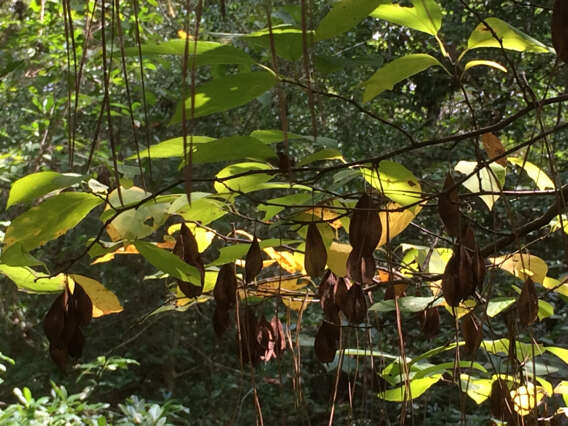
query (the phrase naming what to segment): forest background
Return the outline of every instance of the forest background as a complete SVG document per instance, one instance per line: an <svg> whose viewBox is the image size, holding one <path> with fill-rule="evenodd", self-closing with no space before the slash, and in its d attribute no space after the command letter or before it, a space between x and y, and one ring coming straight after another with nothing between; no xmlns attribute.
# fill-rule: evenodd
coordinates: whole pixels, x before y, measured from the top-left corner
<svg viewBox="0 0 568 426"><path fill-rule="evenodd" d="M252 1L17 1L0 3L0 186L2 250L0 260L0 421L16 424L72 423L197 424L451 424L456 423L563 424L568 403L567 283L566 166L568 159L565 112L568 11L565 1L430 0ZM75 325L67 338L52 329L52 321L64 299L60 320ZM81 298L79 285L91 299L93 320L82 320L86 309L69 307Z"/></svg>

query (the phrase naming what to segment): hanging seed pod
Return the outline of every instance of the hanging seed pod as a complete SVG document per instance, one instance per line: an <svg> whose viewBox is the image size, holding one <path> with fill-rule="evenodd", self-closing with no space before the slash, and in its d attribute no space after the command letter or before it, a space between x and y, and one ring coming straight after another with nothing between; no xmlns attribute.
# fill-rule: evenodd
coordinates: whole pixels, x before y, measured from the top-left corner
<svg viewBox="0 0 568 426"><path fill-rule="evenodd" d="M362 257L358 257L354 249L348 257L346 264L347 268L348 276L352 281L362 284L367 284L371 282L374 277L376 269L376 264L372 253Z"/></svg>
<svg viewBox="0 0 568 426"><path fill-rule="evenodd" d="M321 362L326 363L332 362L334 360L339 341L339 327L330 324L326 322L323 322L319 329L314 342L314 349L317 357Z"/></svg>
<svg viewBox="0 0 568 426"><path fill-rule="evenodd" d="M472 269L472 281L474 289L478 289L480 292L483 288L483 283L486 271L485 261L479 252L479 248L476 243L474 233L471 227L468 225L463 232L461 238L461 245L466 248L471 257Z"/></svg>
<svg viewBox="0 0 568 426"><path fill-rule="evenodd" d="M475 290L474 274L474 270L472 254L466 247L460 244L459 251L459 261L458 278L460 291L461 300L464 300L473 295Z"/></svg>
<svg viewBox="0 0 568 426"><path fill-rule="evenodd" d="M273 331L272 325L263 317L257 324L256 333L256 341L259 352L259 358L266 362L270 361L272 358L276 358L275 347L276 341L276 337Z"/></svg>
<svg viewBox="0 0 568 426"><path fill-rule="evenodd" d="M325 315L331 314L333 311L337 311L337 308L334 302L334 296L333 296L336 284L337 284L338 280L334 273L328 269L325 273L322 279L318 288L318 295L320 300L320 304Z"/></svg>
<svg viewBox="0 0 568 426"><path fill-rule="evenodd" d="M553 7L551 31L553 45L559 58L568 64L568 3L564 0L556 0Z"/></svg>
<svg viewBox="0 0 568 426"><path fill-rule="evenodd" d="M194 236L186 225L183 222L173 250L173 253L182 259L188 264L194 266L200 273L200 284L196 285L179 280L178 283L180 289L187 297L192 298L197 297L201 294L204 283L205 271L204 264L198 251L198 246Z"/></svg>
<svg viewBox="0 0 568 426"><path fill-rule="evenodd" d="M522 326L526 327L536 321L538 316L538 298L534 282L529 278L527 278L524 283L522 290L517 303L517 310L518 308L520 322Z"/></svg>
<svg viewBox="0 0 568 426"><path fill-rule="evenodd" d="M275 316L271 319L270 324L272 328L273 335L275 336L275 344L274 346L275 358L279 357L286 349L287 346L282 324L278 317Z"/></svg>
<svg viewBox="0 0 568 426"><path fill-rule="evenodd" d="M245 275L246 283L249 283L255 279L262 269L263 263L261 251L260 246L255 235L245 258Z"/></svg>
<svg viewBox="0 0 568 426"><path fill-rule="evenodd" d="M66 307L64 301L64 293L61 293L55 300L51 306L44 319L43 324L44 331L46 336L50 342L58 347L63 347L64 343L62 339L65 321L65 313Z"/></svg>
<svg viewBox="0 0 568 426"><path fill-rule="evenodd" d="M431 338L436 335L439 331L440 327L440 317L439 312L437 307L431 307L433 308L426 309L418 313L419 317L420 326L423 333L426 338Z"/></svg>
<svg viewBox="0 0 568 426"><path fill-rule="evenodd" d="M235 305L237 282L235 274L235 267L233 263L229 263L222 266L219 271L214 289L214 298L218 307L222 307L228 309Z"/></svg>
<svg viewBox="0 0 568 426"><path fill-rule="evenodd" d="M72 358L77 359L81 357L83 349L85 342L85 338L80 328L77 327L74 334L69 342L68 347L68 353Z"/></svg>
<svg viewBox="0 0 568 426"><path fill-rule="evenodd" d="M73 295L74 307L77 313L78 321L78 325L82 327L87 326L90 322L92 318L92 311L93 309L91 300L87 294L84 290L79 284L75 283Z"/></svg>
<svg viewBox="0 0 568 426"><path fill-rule="evenodd" d="M442 279L442 293L448 305L454 307L459 305L463 294L460 286L459 277L459 256L454 253L454 254L447 263Z"/></svg>
<svg viewBox="0 0 568 426"><path fill-rule="evenodd" d="M463 317L460 325L461 331L465 341L465 345L464 347L466 355L474 355L477 351L481 344L482 338L482 328L481 323L477 317L471 312Z"/></svg>
<svg viewBox="0 0 568 426"><path fill-rule="evenodd" d="M68 356L67 348L61 348L51 343L49 348L49 352L50 356L54 362L60 370L65 371L66 368L69 361Z"/></svg>
<svg viewBox="0 0 568 426"><path fill-rule="evenodd" d="M221 337L228 328L230 324L229 310L225 307L221 306L216 306L213 316L213 324L214 330L217 336Z"/></svg>
<svg viewBox="0 0 568 426"><path fill-rule="evenodd" d="M351 286L351 284L348 278L340 277L337 284L334 289L335 289L334 294L334 302L337 307L343 312L345 312L347 304L347 295L348 291Z"/></svg>
<svg viewBox="0 0 568 426"><path fill-rule="evenodd" d="M257 344L256 336L257 320L253 310L247 309L242 316L239 323L240 327L240 347L242 359L246 363L251 363L254 367L260 360L260 349Z"/></svg>
<svg viewBox="0 0 568 426"><path fill-rule="evenodd" d="M443 191L440 195L438 201L438 211L444 225L449 236L456 237L460 235L460 226L461 220L459 208L459 201L457 191L452 175L449 172L444 183ZM454 188L450 190L453 186Z"/></svg>
<svg viewBox="0 0 568 426"><path fill-rule="evenodd" d="M348 291L345 299L344 308L345 310L343 311L346 317L351 323L358 324L362 323L366 320L367 308L366 300L364 294L360 285L354 284Z"/></svg>
<svg viewBox="0 0 568 426"><path fill-rule="evenodd" d="M501 421L505 421L509 422L510 420L515 418L514 405L510 395L510 392L505 381L499 378L494 380L491 387L490 402L491 412L493 417Z"/></svg>
<svg viewBox="0 0 568 426"><path fill-rule="evenodd" d="M309 223L306 238L306 243L304 263L307 274L313 277L321 275L324 271L327 261L327 252L321 235L315 223Z"/></svg>
<svg viewBox="0 0 568 426"><path fill-rule="evenodd" d="M358 200L351 218L349 228L349 241L355 252L362 257L368 256L373 253L381 237L382 228L377 209L372 200L366 193Z"/></svg>

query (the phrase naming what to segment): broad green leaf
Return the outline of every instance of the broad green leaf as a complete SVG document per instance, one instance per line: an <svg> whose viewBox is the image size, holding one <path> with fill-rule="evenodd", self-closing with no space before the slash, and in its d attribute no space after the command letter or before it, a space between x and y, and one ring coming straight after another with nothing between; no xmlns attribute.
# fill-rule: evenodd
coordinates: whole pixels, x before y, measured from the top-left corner
<svg viewBox="0 0 568 426"><path fill-rule="evenodd" d="M179 157L183 157L184 153L183 141L183 137L175 137L150 146L149 154L147 149L140 149L140 158L158 158ZM193 136L191 139L189 135L186 140L189 147L190 140L195 144L200 144L210 142L217 139L205 136ZM134 154L126 158L126 160L134 160L139 157L135 154Z"/></svg>
<svg viewBox="0 0 568 426"><path fill-rule="evenodd" d="M443 373L451 371L458 365L461 369L475 369L485 373L488 373L487 369L480 364L476 362L468 361L461 361L457 364L454 360L450 362L448 362L430 366L423 368L418 363L414 363L412 367L418 367L418 370L414 376L414 379L431 376L435 374Z"/></svg>
<svg viewBox="0 0 568 426"><path fill-rule="evenodd" d="M427 351L409 361L409 367L416 363L424 359L427 359L434 356L446 351L452 350L456 348L456 343L452 343L445 346L441 346ZM463 346L466 342L460 341L457 346Z"/></svg>
<svg viewBox="0 0 568 426"><path fill-rule="evenodd" d="M334 37L347 31L355 26L370 14L380 4L381 0L341 0L333 5L332 9L329 12L320 22L316 30L316 40L320 41Z"/></svg>
<svg viewBox="0 0 568 426"><path fill-rule="evenodd" d="M534 182L539 190L553 190L555 187L554 182L550 179L548 175L537 166L529 161L525 161L521 158L515 157L507 157L507 161L520 167L521 167Z"/></svg>
<svg viewBox="0 0 568 426"><path fill-rule="evenodd" d="M12 280L19 290L29 293L50 293L59 292L63 290L65 283L65 274L60 274L51 278L39 278L47 276L43 273L40 273L28 267L17 267L0 264L0 273Z"/></svg>
<svg viewBox="0 0 568 426"><path fill-rule="evenodd" d="M284 141L284 134L282 130L271 129L273 130L255 130L249 135L267 144L272 144ZM300 139L304 139L313 140L313 138L308 137L289 132L286 133L288 140Z"/></svg>
<svg viewBox="0 0 568 426"><path fill-rule="evenodd" d="M201 85L196 88L194 110L194 118L205 116L212 114L229 110L245 104L253 100L271 88L276 84L276 78L272 73L265 71L256 71L254 72L237 74L215 79ZM178 103L176 110L169 124L179 123L182 119L182 107L186 107L186 117L188 120L191 116L191 97L189 97L183 102Z"/></svg>
<svg viewBox="0 0 568 426"><path fill-rule="evenodd" d="M518 360L522 362L532 358L534 353L535 357L541 355L545 352L545 346L538 344L533 344L516 341L516 351ZM483 340L481 346L487 351L494 354L502 353L507 354L509 353L509 339L505 338L494 340Z"/></svg>
<svg viewBox="0 0 568 426"><path fill-rule="evenodd" d="M562 395L564 402L565 405L568 405L568 381L564 380L562 380L554 389L554 393Z"/></svg>
<svg viewBox="0 0 568 426"><path fill-rule="evenodd" d="M291 25L285 24L272 26L272 31L275 49L277 55L290 61L297 61L303 54L303 47L302 30ZM251 45L259 47L268 51L270 50L270 40L269 29L262 29L262 30L239 37L245 40ZM308 30L306 34L308 48L313 44L314 32Z"/></svg>
<svg viewBox="0 0 568 426"><path fill-rule="evenodd" d="M399 297L398 300L399 308L401 312L419 312L431 307L440 306L444 304L444 299L436 296L429 297L409 296L404 297ZM382 312L390 312L395 310L395 304L394 300L384 300L373 304L369 309L369 311Z"/></svg>
<svg viewBox="0 0 568 426"><path fill-rule="evenodd" d="M213 141L203 144L198 144L194 146L194 150L191 161L195 164L200 164L224 161L229 161L240 160L248 158L265 160L277 157L274 150L269 146L250 136L231 136Z"/></svg>
<svg viewBox="0 0 568 426"><path fill-rule="evenodd" d="M399 359L399 355L394 355L384 352L375 350L363 349L345 349L343 351L345 355L350 356L367 356L378 357L390 359ZM340 353L342 352L338 351Z"/></svg>
<svg viewBox="0 0 568 426"><path fill-rule="evenodd" d="M57 189L63 189L78 183L84 180L84 176L76 174L70 173L63 174L51 171L46 171L31 174L19 179L12 184L9 195L6 208L18 203L27 202L31 201L49 193Z"/></svg>
<svg viewBox="0 0 568 426"><path fill-rule="evenodd" d="M489 398L493 381L492 379L483 379L468 375L469 374L462 373L460 376L461 384L461 388L464 389L467 394L475 403L479 405Z"/></svg>
<svg viewBox="0 0 568 426"><path fill-rule="evenodd" d="M257 210L265 212L264 220L266 221L272 219L275 215L279 213L287 207L283 206L292 206L300 204L306 204L312 198L312 194L308 192L299 193L288 195L281 197L271 199L266 202L283 205L281 206L276 205L276 206L264 204L260 204L257 208Z"/></svg>
<svg viewBox="0 0 568 426"><path fill-rule="evenodd" d="M224 45L216 42L206 41L196 41L190 40L188 46L188 56L190 66L195 58L196 65L215 64L235 64L250 65L254 64L253 59L242 50L229 45ZM160 55L173 55L184 56L186 41L182 39L173 39L164 42L156 43L148 43L141 46L142 56ZM137 57L139 53L138 47L129 47L125 49L125 55ZM194 49L196 54L194 57Z"/></svg>
<svg viewBox="0 0 568 426"><path fill-rule="evenodd" d="M215 182L214 187L217 193L230 193L233 191L237 191L245 193L253 191L260 184L267 182L275 177L274 175L266 174L253 174L227 179L235 175L240 175L252 171L269 170L273 170L272 166L266 163L250 162L244 162L230 165L223 169L216 175L217 179L223 179L225 180Z"/></svg>
<svg viewBox="0 0 568 426"><path fill-rule="evenodd" d="M427 390L441 379L442 374L439 374L419 379L412 379L409 385L410 391L410 395L407 394L407 390L405 385L378 394L378 397L387 401L400 402L417 398L423 394Z"/></svg>
<svg viewBox="0 0 568 426"><path fill-rule="evenodd" d="M91 300L93 310L92 315L94 319L109 314L122 312L123 308L120 302L115 294L98 281L82 275L75 274L71 274L70 277L73 281L81 286L87 294Z"/></svg>
<svg viewBox="0 0 568 426"><path fill-rule="evenodd" d="M220 252L219 257L208 265L206 266L217 266L232 262L245 256L250 247L250 244L244 243L240 243L221 248L219 251ZM266 239L259 242L260 248L262 249L270 247L275 247L298 242L295 240L283 240L276 238L271 239Z"/></svg>
<svg viewBox="0 0 568 426"><path fill-rule="evenodd" d="M224 203L218 200L208 197L212 194L202 193L192 193L192 202L190 207L185 194L180 194L175 202L170 207L168 211L169 214L179 214L187 221L199 221L201 224L206 225L224 216L227 212L224 207Z"/></svg>
<svg viewBox="0 0 568 426"><path fill-rule="evenodd" d="M490 300L487 306L486 314L490 317L494 317L503 311L516 302L516 298L512 297L497 297Z"/></svg>
<svg viewBox="0 0 568 426"><path fill-rule="evenodd" d="M409 27L416 30L436 36L441 27L443 10L434 0L411 0L413 7L409 7L398 3L394 3L390 0L381 0L381 4L370 14L373 18L383 19L393 23Z"/></svg>
<svg viewBox="0 0 568 426"><path fill-rule="evenodd" d="M468 178L463 184L470 192L477 193L485 191L492 192L500 192L503 187L505 180L506 169L498 164L492 162L490 165L491 172L485 167L476 171L478 164L479 163L468 161L460 161L455 167L456 171L466 175L470 175L475 171L477 172ZM479 196L488 207L491 210L494 204L498 199L500 195L489 194Z"/></svg>
<svg viewBox="0 0 568 426"><path fill-rule="evenodd" d="M7 248L18 241L27 252L43 245L47 242L57 238L78 224L93 208L102 203L102 199L91 194L79 192L65 192L47 199L37 206L31 208L13 220L6 232L4 243Z"/></svg>
<svg viewBox="0 0 568 426"><path fill-rule="evenodd" d="M537 53L554 53L551 49L535 39L512 26L506 22L494 17L491 17L484 20L487 25L492 29L495 34L502 42L504 48L521 52L525 51ZM485 47L494 48L500 48L501 44L494 36L491 31L484 23L480 23L474 30L469 37L467 50Z"/></svg>
<svg viewBox="0 0 568 426"><path fill-rule="evenodd" d="M506 73L508 71L505 67L498 63L494 61L486 60L472 60L467 63L464 67L464 72L474 67L481 66L486 66L494 68L498 70Z"/></svg>
<svg viewBox="0 0 568 426"><path fill-rule="evenodd" d="M392 90L394 85L433 66L441 66L445 71L445 68L437 59L430 55L426 54L410 54L394 60L388 63L375 72L371 78L361 84L364 87L363 102L368 102L386 90Z"/></svg>
<svg viewBox="0 0 568 426"><path fill-rule="evenodd" d="M548 267L545 261L538 257L527 253L514 253L516 254L489 258L489 260L493 265L502 269L512 274L523 281L530 277L533 282L542 283L546 277Z"/></svg>
<svg viewBox="0 0 568 426"><path fill-rule="evenodd" d="M113 241L124 240L134 241L132 240L143 238L155 232L168 218L168 212L171 202L158 202L158 200L149 200L136 209L132 208L121 213L106 227L107 232ZM121 192L123 200L126 206L131 205L144 199L152 195L138 187L134 186L127 189L121 187ZM118 195L118 191L114 190L109 196L109 204L120 209L120 201ZM109 209L104 213L104 217L117 211L113 210L114 209Z"/></svg>
<svg viewBox="0 0 568 426"><path fill-rule="evenodd" d="M551 353L560 359L565 363L568 364L568 349L559 347L552 346L548 346L544 348L549 352Z"/></svg>
<svg viewBox="0 0 568 426"><path fill-rule="evenodd" d="M134 242L135 246L143 257L150 262L153 266L175 278L199 286L201 281L201 276L199 271L193 266L186 263L181 259L169 251L162 249L150 243L138 240Z"/></svg>
<svg viewBox="0 0 568 426"><path fill-rule="evenodd" d="M316 152L305 157L300 161L298 162L297 167L301 167L308 164L318 161L331 160L339 160L345 162L342 153L336 149L328 148L329 149L324 149Z"/></svg>
<svg viewBox="0 0 568 426"><path fill-rule="evenodd" d="M16 243L10 246L6 249L2 251L2 255L0 257L0 263L5 264L9 266L34 266L41 265L46 267L45 263L37 259L29 253L25 251L20 242L16 242Z"/></svg>
<svg viewBox="0 0 568 426"><path fill-rule="evenodd" d="M405 206L419 202L421 199L421 186L417 178L405 167L398 163L388 160L384 160L379 163L378 172L372 169L362 168L360 169L366 181L370 183L375 189L401 206ZM415 212L418 206L413 206L412 211Z"/></svg>
<svg viewBox="0 0 568 426"><path fill-rule="evenodd" d="M551 304L543 300L539 300L538 303L538 319L541 321L546 318L548 318L554 315L554 306Z"/></svg>

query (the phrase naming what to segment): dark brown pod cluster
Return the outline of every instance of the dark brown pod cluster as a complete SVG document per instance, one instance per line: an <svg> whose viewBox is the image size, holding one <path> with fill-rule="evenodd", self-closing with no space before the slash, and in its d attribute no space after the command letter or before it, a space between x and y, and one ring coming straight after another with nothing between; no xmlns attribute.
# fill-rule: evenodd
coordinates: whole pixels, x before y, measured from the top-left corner
<svg viewBox="0 0 568 426"><path fill-rule="evenodd" d="M424 310L418 313L421 330L426 338L430 338L434 336L439 332L440 326L440 316L437 307L433 307Z"/></svg>
<svg viewBox="0 0 568 426"><path fill-rule="evenodd" d="M370 283L375 274L376 267L373 253L380 240L382 229L377 207L374 204L372 199L365 193L358 201L351 217L349 228L349 240L352 247L352 250L347 260L347 265L348 276L354 283L363 284Z"/></svg>
<svg viewBox="0 0 568 426"><path fill-rule="evenodd" d="M249 283L255 279L262 269L263 265L261 250L256 236L254 236L253 240L246 255L245 260L245 279L246 283Z"/></svg>
<svg viewBox="0 0 568 426"><path fill-rule="evenodd" d="M556 0L553 8L551 29L553 45L559 58L565 62L568 62L568 2L565 0Z"/></svg>
<svg viewBox="0 0 568 426"><path fill-rule="evenodd" d="M522 326L526 327L536 321L538 316L538 298L534 282L529 278L527 278L524 283L521 293L517 302L517 307L519 315L519 319Z"/></svg>
<svg viewBox="0 0 568 426"><path fill-rule="evenodd" d="M195 267L200 273L200 284L198 285L180 280L177 280L178 286L185 296L192 298L200 296L204 285L205 271L204 264L199 252L197 242L190 230L183 222L173 250L173 253L190 265Z"/></svg>
<svg viewBox="0 0 568 426"><path fill-rule="evenodd" d="M492 416L496 419L501 421L505 421L508 423L516 424L515 420L517 417L514 407L514 403L511 397L509 388L504 380L500 379L495 379L492 384L490 398L490 404Z"/></svg>
<svg viewBox="0 0 568 426"><path fill-rule="evenodd" d="M321 275L324 272L327 261L327 252L321 235L315 223L309 223L306 238L306 242L304 264L307 274L313 277Z"/></svg>
<svg viewBox="0 0 568 426"><path fill-rule="evenodd" d="M444 185L443 190L438 199L438 211L444 225L448 234L453 237L456 237L460 235L461 220L459 208L459 201L457 191L452 175L448 172Z"/></svg>
<svg viewBox="0 0 568 426"><path fill-rule="evenodd" d="M451 306L458 306L462 300L466 300L470 296L474 295L476 289L482 290L483 281L485 276L485 261L481 256L475 240L473 232L468 225L463 233L461 238L446 266L442 279L442 292L447 303Z"/></svg>
<svg viewBox="0 0 568 426"><path fill-rule="evenodd" d="M264 317L259 320L251 309L246 309L244 313L241 317L239 325L241 355L244 362L257 365L260 360L267 362L274 358L277 359L286 350L286 342L282 324L275 315L269 323Z"/></svg>
<svg viewBox="0 0 568 426"><path fill-rule="evenodd" d="M216 302L216 306L213 318L213 323L216 334L220 336L224 333L229 326L230 322L230 317L229 313L231 308L235 305L236 301L237 281L235 273L235 266L233 262L222 266L218 274L214 290L214 297Z"/></svg>
<svg viewBox="0 0 568 426"><path fill-rule="evenodd" d="M72 294L67 284L63 292L55 300L46 315L43 324L45 333L50 343L49 353L51 357L60 369L64 370L68 363L69 359L77 359L81 356L85 341L81 328L89 324L92 318L92 303L89 297L80 285L75 283L74 290Z"/></svg>
<svg viewBox="0 0 568 426"><path fill-rule="evenodd" d="M475 354L479 348L481 344L482 340L482 326L480 320L471 312L462 318L460 326L463 337L465 341L464 349L466 354L471 356Z"/></svg>

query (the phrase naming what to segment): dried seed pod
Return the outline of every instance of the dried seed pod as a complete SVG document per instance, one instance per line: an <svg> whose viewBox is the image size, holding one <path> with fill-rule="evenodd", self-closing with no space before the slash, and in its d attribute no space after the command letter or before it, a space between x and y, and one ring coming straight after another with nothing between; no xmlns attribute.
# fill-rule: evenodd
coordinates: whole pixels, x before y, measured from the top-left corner
<svg viewBox="0 0 568 426"><path fill-rule="evenodd" d="M464 247L470 256L471 260L472 277L473 291L468 295L464 297L466 298L474 293L475 289L482 290L483 286L483 283L486 271L485 261L479 252L479 248L476 243L474 232L470 226L466 226L461 237L461 247Z"/></svg>
<svg viewBox="0 0 568 426"><path fill-rule="evenodd" d="M460 245L459 250L459 264L458 275L459 285L461 296L461 300L464 300L473 295L475 290L474 274L474 270L472 254L464 245Z"/></svg>
<svg viewBox="0 0 568 426"><path fill-rule="evenodd" d="M490 401L491 412L494 418L503 421L508 421L514 417L514 405L510 395L510 392L505 381L499 378L493 381L491 388Z"/></svg>
<svg viewBox="0 0 568 426"><path fill-rule="evenodd" d="M242 316L239 322L240 343L240 347L242 358L245 363L250 363L254 366L260 361L260 351L256 339L256 334L257 320L253 310L247 309Z"/></svg>
<svg viewBox="0 0 568 426"><path fill-rule="evenodd" d="M459 201L457 191L452 175L449 172L444 183L443 191L440 195L438 201L438 211L444 225L449 236L456 237L460 235L460 228L461 220L459 208ZM454 188L450 190L453 186Z"/></svg>
<svg viewBox="0 0 568 426"><path fill-rule="evenodd" d="M564 0L556 0L553 8L551 29L553 45L559 58L568 64L568 3Z"/></svg>
<svg viewBox="0 0 568 426"><path fill-rule="evenodd" d="M419 317L420 326L423 333L426 338L430 338L434 336L439 332L440 326L440 317L439 312L437 307L431 307L433 308L426 309L418 313Z"/></svg>
<svg viewBox="0 0 568 426"><path fill-rule="evenodd" d="M272 328L273 334L275 337L275 343L274 350L276 358L280 356L286 349L287 346L282 324L278 317L275 316L271 319L270 324Z"/></svg>
<svg viewBox="0 0 568 426"><path fill-rule="evenodd" d="M306 242L304 263L307 274L311 276L318 276L323 273L327 262L327 252L321 235L315 223L309 223L306 238Z"/></svg>
<svg viewBox="0 0 568 426"><path fill-rule="evenodd" d="M463 295L459 280L459 256L454 253L454 254L447 263L442 279L442 292L445 299L449 306L458 306L463 297Z"/></svg>
<svg viewBox="0 0 568 426"><path fill-rule="evenodd" d="M74 334L68 344L68 353L72 358L77 359L81 357L83 349L85 342L85 338L80 328L77 327Z"/></svg>
<svg viewBox="0 0 568 426"><path fill-rule="evenodd" d="M364 294L360 285L354 284L348 291L345 300L344 307L343 311L346 317L351 323L358 324L362 323L366 320L367 308L366 300Z"/></svg>
<svg viewBox="0 0 568 426"><path fill-rule="evenodd" d="M276 337L273 330L272 326L264 317L257 323L256 334L256 341L259 352L259 358L266 362L270 361L272 358L276 358L275 348L276 342Z"/></svg>
<svg viewBox="0 0 568 426"><path fill-rule="evenodd" d="M334 298L333 294L338 280L334 273L328 269L324 275L322 279L318 288L318 295L320 300L320 304L325 315L338 310L334 302Z"/></svg>
<svg viewBox="0 0 568 426"><path fill-rule="evenodd" d="M214 330L217 336L221 337L228 328L230 324L229 310L225 307L221 306L216 306L213 316L213 324Z"/></svg>
<svg viewBox="0 0 568 426"><path fill-rule="evenodd" d="M534 282L528 276L525 281L517 303L517 310L518 308L520 322L522 326L526 327L536 321L538 316L538 298Z"/></svg>
<svg viewBox="0 0 568 426"><path fill-rule="evenodd" d="M262 269L263 263L261 251L260 246L255 235L245 258L245 275L246 283L249 283L255 279Z"/></svg>
<svg viewBox="0 0 568 426"><path fill-rule="evenodd" d="M371 255L380 241L382 227L377 209L372 200L366 193L358 200L351 218L349 228L349 239L350 243L357 255L363 257Z"/></svg>
<svg viewBox="0 0 568 426"><path fill-rule="evenodd" d="M314 349L317 357L321 362L326 363L332 362L334 360L339 341L339 327L325 322L323 322L319 329L314 342Z"/></svg>
<svg viewBox="0 0 568 426"><path fill-rule="evenodd" d="M62 293L55 299L46 315L44 319L43 326L46 336L51 343L61 347L64 345L62 338L65 320L65 312L66 308L64 304L64 294Z"/></svg>
<svg viewBox="0 0 568 426"><path fill-rule="evenodd" d="M189 298L197 297L201 294L204 283L205 271L204 264L198 251L198 246L194 236L186 225L183 222L173 250L172 252L182 259L187 263L197 268L200 273L200 281L199 285L178 280L178 284L182 292Z"/></svg>
<svg viewBox="0 0 568 426"><path fill-rule="evenodd" d="M222 266L219 271L214 289L214 296L217 306L228 309L234 306L236 297L237 283L235 272L235 267L233 263L229 263Z"/></svg>
<svg viewBox="0 0 568 426"><path fill-rule="evenodd" d="M51 343L49 348L49 352L50 356L60 370L65 371L68 363L68 355L67 348L62 348L55 345Z"/></svg>
<svg viewBox="0 0 568 426"><path fill-rule="evenodd" d="M337 284L334 288L334 302L337 307L344 313L346 309L346 300L348 291L351 286L350 280L344 277L339 277Z"/></svg>
<svg viewBox="0 0 568 426"><path fill-rule="evenodd" d="M90 298L84 290L79 284L75 283L74 290L72 297L73 301L73 306L77 313L78 325L82 327L87 326L90 322L92 318L92 309L93 311L92 303Z"/></svg>
<svg viewBox="0 0 568 426"><path fill-rule="evenodd" d="M363 284L367 284L371 282L374 277L376 269L376 264L372 253L362 257L358 256L354 248L349 255L346 263L348 276L352 281Z"/></svg>
<svg viewBox="0 0 568 426"><path fill-rule="evenodd" d="M465 341L465 345L464 347L466 355L473 355L477 351L481 344L482 338L482 328L481 323L477 317L471 312L464 316L461 321L460 328Z"/></svg>

